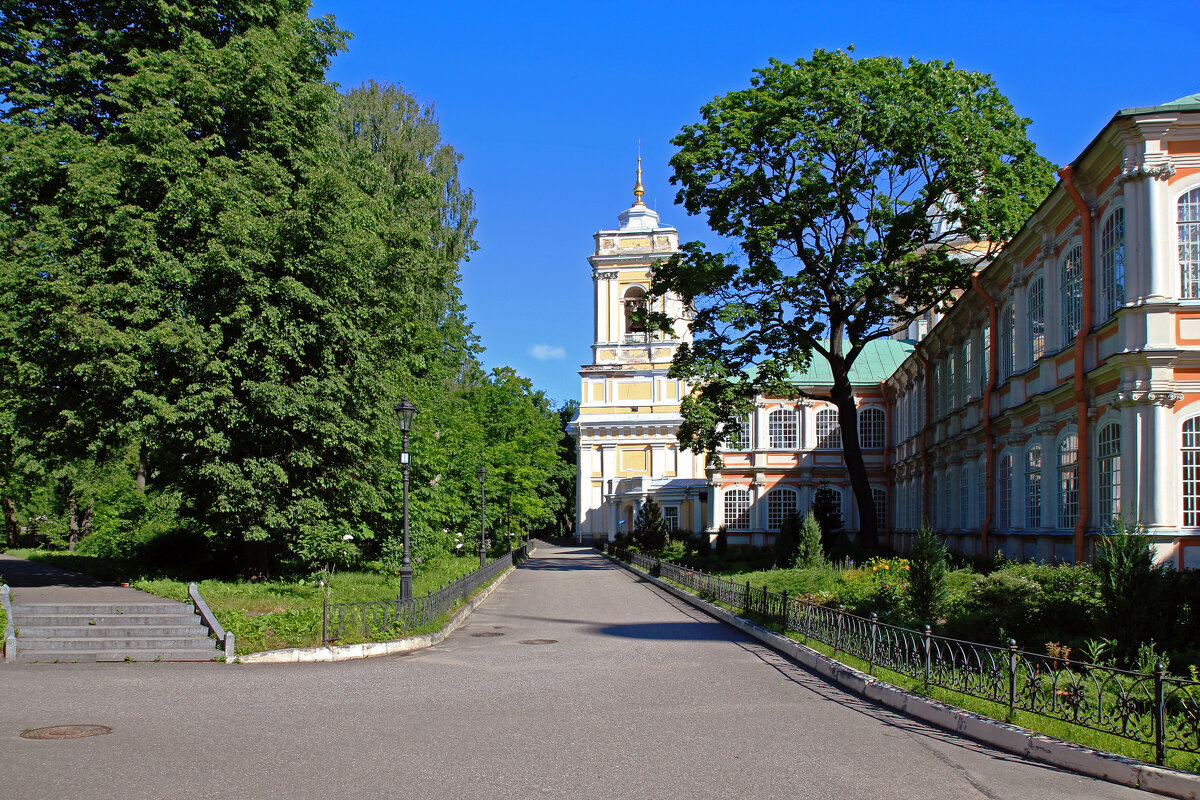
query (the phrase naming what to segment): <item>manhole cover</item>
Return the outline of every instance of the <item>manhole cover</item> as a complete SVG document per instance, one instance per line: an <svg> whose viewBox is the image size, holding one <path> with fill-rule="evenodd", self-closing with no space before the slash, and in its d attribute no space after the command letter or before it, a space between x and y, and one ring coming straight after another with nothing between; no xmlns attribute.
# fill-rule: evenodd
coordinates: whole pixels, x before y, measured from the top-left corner
<svg viewBox="0 0 1200 800"><path fill-rule="evenodd" d="M558 640L546 638L539 638L535 639L521 640L519 644L536 645L541 645L557 643Z"/></svg>
<svg viewBox="0 0 1200 800"><path fill-rule="evenodd" d="M496 631L487 631L485 632L472 633L471 636L476 638L487 637L494 637L506 635L504 633Z"/></svg>
<svg viewBox="0 0 1200 800"><path fill-rule="evenodd" d="M112 733L112 727L101 725L83 724L85 725L64 725L44 727L26 730L21 733L22 738L35 739L70 739Z"/></svg>

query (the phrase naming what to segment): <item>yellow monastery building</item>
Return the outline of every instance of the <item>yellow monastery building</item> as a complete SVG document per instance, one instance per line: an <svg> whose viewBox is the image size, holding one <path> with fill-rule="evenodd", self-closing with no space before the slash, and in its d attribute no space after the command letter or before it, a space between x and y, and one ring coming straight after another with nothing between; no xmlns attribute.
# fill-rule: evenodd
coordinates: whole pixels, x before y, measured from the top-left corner
<svg viewBox="0 0 1200 800"><path fill-rule="evenodd" d="M852 378L859 401L859 427L883 540L904 551L914 530L927 519L954 549L970 554L1001 552L1016 559L1090 560L1096 536L1115 515L1145 525L1162 559L1183 568L1200 568L1200 94L1166 104L1120 111L1075 161L1060 172L1061 182L944 317L930 314L863 352ZM640 168L633 207L619 214L619 228L597 232L591 262L595 289L593 362L581 368L582 402L572 430L579 444L578 531L581 538L609 538L631 528L637 505L653 494L672 527L711 534L724 524L733 544L767 545L788 511L807 509L818 483L838 490L848 531L857 530L856 510L841 455L841 434L832 405L784 398L759 398L721 469L705 469L706 458L678 448L679 399L689 388L666 376L674 347L688 336L685 309L668 297L663 310L679 321L671 337L639 331L627 312L644 303L652 265L676 252L679 235L641 202ZM793 382L817 393L830 382L819 357Z"/></svg>

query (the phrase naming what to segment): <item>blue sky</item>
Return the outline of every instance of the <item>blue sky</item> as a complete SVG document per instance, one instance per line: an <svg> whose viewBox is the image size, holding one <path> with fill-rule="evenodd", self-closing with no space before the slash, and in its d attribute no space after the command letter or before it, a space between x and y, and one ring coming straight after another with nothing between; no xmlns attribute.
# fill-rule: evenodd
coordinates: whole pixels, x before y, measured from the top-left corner
<svg viewBox="0 0 1200 800"><path fill-rule="evenodd" d="M616 215L631 204L638 139L642 150L647 202L687 240L714 240L703 221L675 206L668 161L674 150L669 141L684 125L699 121L698 109L715 95L747 87L753 71L773 57L787 62L811 55L813 49L855 46L855 55L952 60L960 67L990 73L1021 115L1033 119L1029 134L1044 156L1059 164L1073 160L1119 108L1157 104L1200 91L1200 50L1195 41L1196 2L1056 2L817 2L405 3L316 0L313 15L331 14L354 36L329 73L331 79L349 88L369 79L401 85L424 103L435 103L443 139L463 154L460 177L476 194L479 249L463 267L463 289L469 317L484 345L486 366L511 365L557 402L578 396L578 367L590 359L592 284L587 260L597 229L616 227Z"/></svg>

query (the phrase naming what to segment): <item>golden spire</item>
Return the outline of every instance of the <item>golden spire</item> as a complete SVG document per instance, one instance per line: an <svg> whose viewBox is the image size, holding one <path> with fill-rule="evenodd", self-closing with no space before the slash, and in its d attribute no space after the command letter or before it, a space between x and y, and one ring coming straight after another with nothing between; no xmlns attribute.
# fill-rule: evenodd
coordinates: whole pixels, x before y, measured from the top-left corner
<svg viewBox="0 0 1200 800"><path fill-rule="evenodd" d="M635 207L645 205L642 198L645 192L642 182L641 157L640 154L640 139L638 143L639 153L637 160L637 180L633 192L635 196Z"/></svg>

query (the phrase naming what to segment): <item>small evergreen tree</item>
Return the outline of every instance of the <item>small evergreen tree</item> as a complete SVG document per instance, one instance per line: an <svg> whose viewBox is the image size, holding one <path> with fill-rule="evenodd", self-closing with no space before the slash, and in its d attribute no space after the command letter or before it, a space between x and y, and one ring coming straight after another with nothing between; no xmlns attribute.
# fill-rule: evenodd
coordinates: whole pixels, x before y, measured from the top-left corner
<svg viewBox="0 0 1200 800"><path fill-rule="evenodd" d="M1152 639L1159 625L1164 569L1155 565L1152 544L1140 526L1128 525L1123 519L1115 518L1109 533L1097 547L1095 566L1108 636L1117 640L1116 655L1119 662L1132 666L1140 645Z"/></svg>
<svg viewBox="0 0 1200 800"><path fill-rule="evenodd" d="M666 547L669 537L669 531L663 518L660 506L652 497L648 497L639 509L635 517L633 537L635 542L643 549L650 552L660 552Z"/></svg>
<svg viewBox="0 0 1200 800"><path fill-rule="evenodd" d="M794 562L799 541L801 522L797 513L791 512L785 516L775 537L774 544L775 567L787 568Z"/></svg>
<svg viewBox="0 0 1200 800"><path fill-rule="evenodd" d="M928 525L923 525L917 533L909 558L910 564L909 587L908 591L910 604L914 614L919 619L933 624L944 603L946 595L946 550L942 542Z"/></svg>
<svg viewBox="0 0 1200 800"><path fill-rule="evenodd" d="M806 516L799 532L794 563L797 568L811 568L825 565L826 560L821 541L821 527L814 513L811 509Z"/></svg>
<svg viewBox="0 0 1200 800"><path fill-rule="evenodd" d="M726 528L725 526L720 526L717 534L715 546L716 553L719 557L723 557L726 555L728 548L728 538Z"/></svg>
<svg viewBox="0 0 1200 800"><path fill-rule="evenodd" d="M839 495L826 484L822 483L815 493L811 511L820 527L822 548L825 553L831 552L838 533L842 532L843 520L841 512Z"/></svg>
<svg viewBox="0 0 1200 800"><path fill-rule="evenodd" d="M700 531L696 536L696 545L697 553L700 557L705 558L709 556L711 551L711 541L707 531Z"/></svg>

